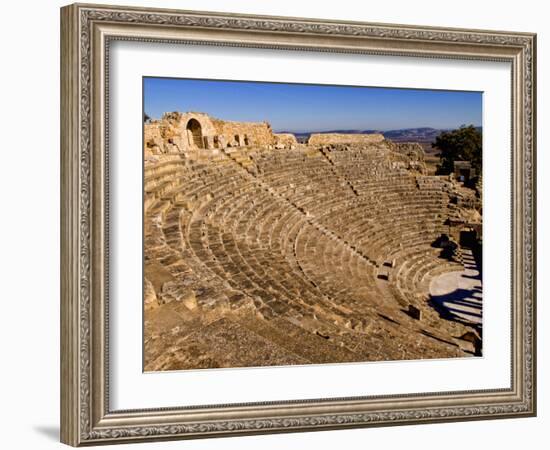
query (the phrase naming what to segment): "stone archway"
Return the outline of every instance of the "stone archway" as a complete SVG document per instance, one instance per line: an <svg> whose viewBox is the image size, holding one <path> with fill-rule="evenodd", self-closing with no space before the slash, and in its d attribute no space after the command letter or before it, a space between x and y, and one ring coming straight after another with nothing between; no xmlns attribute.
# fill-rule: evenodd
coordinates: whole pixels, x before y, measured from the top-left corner
<svg viewBox="0 0 550 450"><path fill-rule="evenodd" d="M203 141L203 136L201 124L198 120L191 118L187 124L186 129L191 132L192 138L192 143L198 148L204 148Z"/></svg>

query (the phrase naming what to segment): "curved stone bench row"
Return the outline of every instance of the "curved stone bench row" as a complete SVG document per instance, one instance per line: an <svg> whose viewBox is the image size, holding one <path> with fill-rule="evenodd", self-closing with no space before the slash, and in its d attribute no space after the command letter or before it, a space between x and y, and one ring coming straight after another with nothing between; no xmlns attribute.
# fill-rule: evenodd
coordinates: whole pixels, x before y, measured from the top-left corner
<svg viewBox="0 0 550 450"><path fill-rule="evenodd" d="M408 321L401 310L400 298L385 294L377 288L376 271L371 260L362 256L363 251L375 252L377 259L386 259L399 241L406 246L429 246L441 228L440 217L445 202L420 193L410 176L398 175L401 182L391 185L392 173L363 185L371 195L357 197L342 180L329 162L318 157L304 157L304 152L296 152L287 161L284 154L277 158L260 154L247 155L254 170L226 157L209 164L174 161L146 167L146 201L153 198L146 210L146 261L154 261L171 273L174 280L182 280L183 289L171 284L162 294L178 298L194 290L197 303L204 307L215 307L217 302L230 307L252 303L258 312L268 319L281 316L297 321L305 327L319 327L320 320L325 329L344 334L338 339L347 340L346 332L362 332L374 336L378 333L398 333L391 321ZM427 258L405 273L418 273L411 283L420 283L431 268L422 271L422 264L430 264ZM377 315L381 310L391 319L380 324ZM364 323L357 323L356 314L365 318ZM419 328L414 322L407 322L407 327ZM365 219L365 209L375 211Z"/></svg>

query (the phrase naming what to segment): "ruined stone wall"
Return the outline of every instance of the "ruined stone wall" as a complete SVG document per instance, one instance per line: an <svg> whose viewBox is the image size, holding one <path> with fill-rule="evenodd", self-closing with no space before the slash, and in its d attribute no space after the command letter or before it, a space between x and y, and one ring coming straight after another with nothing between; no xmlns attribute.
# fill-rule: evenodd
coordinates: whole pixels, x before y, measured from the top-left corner
<svg viewBox="0 0 550 450"><path fill-rule="evenodd" d="M200 148L204 149L213 147L214 135L215 137L217 133L211 118L207 114L198 112L185 112L187 113L174 112L174 113L164 114L163 119L173 124L177 129L177 134L179 138L178 145L180 152L187 152L194 151ZM200 146L198 148L191 131L186 128L191 119L199 123L201 128L200 137Z"/></svg>
<svg viewBox="0 0 550 450"><path fill-rule="evenodd" d="M182 153L186 151L189 147L187 135L183 132L178 123L163 119L161 120L144 124L144 152L145 156Z"/></svg>
<svg viewBox="0 0 550 450"><path fill-rule="evenodd" d="M389 148L392 152L391 156L393 160L402 163L402 166L407 169L416 171L423 174L427 174L427 168L425 162L425 152L421 145L417 143L403 143L390 141L386 141Z"/></svg>
<svg viewBox="0 0 550 450"><path fill-rule="evenodd" d="M317 134L312 134L308 140L308 144L313 145L343 144L367 144L378 143L384 141L384 136L381 134L350 134L328 133L315 133Z"/></svg>
<svg viewBox="0 0 550 450"><path fill-rule="evenodd" d="M275 138L270 125L266 122L239 122L225 121L217 119L211 119L217 134L224 136L227 143L233 146L246 146L253 145L262 146L275 144Z"/></svg>
<svg viewBox="0 0 550 450"><path fill-rule="evenodd" d="M144 124L144 152L145 156L158 155L165 153L164 146L164 141L162 138L159 125L156 121L155 123L150 123Z"/></svg>
<svg viewBox="0 0 550 450"><path fill-rule="evenodd" d="M223 148L227 146L270 145L274 143L273 133L268 123L239 122L227 121L214 118L205 113L197 112L172 112L164 114L162 118L158 123L162 139L167 142L174 142L179 152L191 151L201 149ZM197 147L197 143L188 127L191 120L200 123L200 147Z"/></svg>
<svg viewBox="0 0 550 450"><path fill-rule="evenodd" d="M144 151L145 157L156 155L183 153L189 156L205 154L220 149L228 147L268 146L275 146L276 140L270 125L266 122L239 122L225 121L211 117L204 113L196 112L172 112L164 114L162 118L144 125Z"/></svg>
<svg viewBox="0 0 550 450"><path fill-rule="evenodd" d="M276 133L275 135L274 133L275 141L275 145L277 146L281 146L281 148L291 148L297 145L298 143L294 134L288 133Z"/></svg>
<svg viewBox="0 0 550 450"><path fill-rule="evenodd" d="M402 154L414 159L419 160L424 160L425 153L424 150L420 144L411 142L398 142L388 141L389 144L392 151Z"/></svg>

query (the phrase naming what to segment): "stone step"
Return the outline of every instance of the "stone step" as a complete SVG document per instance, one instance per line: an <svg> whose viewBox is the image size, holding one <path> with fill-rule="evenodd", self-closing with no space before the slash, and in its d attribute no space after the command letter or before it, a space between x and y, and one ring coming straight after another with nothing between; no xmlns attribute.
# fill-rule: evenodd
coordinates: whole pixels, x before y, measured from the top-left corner
<svg viewBox="0 0 550 450"><path fill-rule="evenodd" d="M246 315L238 319L240 324L268 340L278 346L287 350L312 363L324 363L353 361L357 361L357 355L350 351L350 350L331 341L331 336L326 333L324 329L315 333L300 326L300 319L277 318L267 321L257 318L257 316ZM311 328L310 323L307 328Z"/></svg>
<svg viewBox="0 0 550 450"><path fill-rule="evenodd" d="M277 345L238 323L221 316L220 318L207 324L194 322L186 323L182 321L179 325L174 322L174 326L169 333L157 338L157 345L162 346L163 350L155 354L156 358L148 360L147 355L153 356L152 352L147 350L148 345L146 343L146 360L145 369L150 371L196 369L207 368L221 368L250 367L268 365L282 366L308 363L310 362L293 353ZM150 349L153 344L149 343Z"/></svg>

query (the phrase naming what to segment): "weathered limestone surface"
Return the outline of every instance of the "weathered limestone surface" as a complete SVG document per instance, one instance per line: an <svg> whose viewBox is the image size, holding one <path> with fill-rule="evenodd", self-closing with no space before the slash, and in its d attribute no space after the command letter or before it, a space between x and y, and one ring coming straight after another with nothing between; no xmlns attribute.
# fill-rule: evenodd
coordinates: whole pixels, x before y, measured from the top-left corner
<svg viewBox="0 0 550 450"><path fill-rule="evenodd" d="M273 144L242 145L239 138L232 147L229 137L219 148L192 148L174 152L184 120L206 120L195 114L189 119L174 113L146 130L145 166L144 243L145 258L144 307L144 353L146 370L163 370L455 357L480 354L480 332L479 314L471 321L466 314L452 319L430 302L430 282L448 273L462 273L466 270L458 240L461 230L471 230L481 223L481 208L466 203L476 194L447 177L425 176L417 167L424 159L417 146L396 145L375 136L373 142L300 144L274 136ZM213 120L213 130L220 130Z"/></svg>
<svg viewBox="0 0 550 450"><path fill-rule="evenodd" d="M371 134L349 134L327 133L319 133L317 134L312 134L308 140L308 145L344 144L369 144L378 143L384 141L384 135L375 133Z"/></svg>
<svg viewBox="0 0 550 450"><path fill-rule="evenodd" d="M399 142L393 142L389 141L388 144L392 151L405 157L412 161L415 161L423 163L425 155L424 151L421 145L417 143Z"/></svg>
<svg viewBox="0 0 550 450"><path fill-rule="evenodd" d="M172 112L164 115L161 119L144 124L144 152L146 156L163 154L192 153L201 150L209 150L228 147L259 146L269 146L275 144L276 140L270 125L266 122L261 123L251 122L242 122L226 121L214 118L204 113L194 112Z"/></svg>
<svg viewBox="0 0 550 450"><path fill-rule="evenodd" d="M166 153L165 145L165 141L162 136L160 128L157 124L144 124L144 150L145 156L158 155Z"/></svg>
<svg viewBox="0 0 550 450"><path fill-rule="evenodd" d="M239 122L225 121L214 119L213 121L217 134L224 135L226 139L236 141L235 137L239 136L243 139L247 139L248 142L243 141L239 143L239 146L252 145L259 145L263 146L272 145L275 143L275 137L271 128L267 122L260 123L248 122Z"/></svg>
<svg viewBox="0 0 550 450"><path fill-rule="evenodd" d="M287 148L289 149L295 147L298 143L294 134L288 133L277 133L274 135L275 139L275 145L282 146L284 146L281 148Z"/></svg>
<svg viewBox="0 0 550 450"><path fill-rule="evenodd" d="M395 166L408 169L412 171L416 171L422 174L427 174L427 169L425 161L425 154L422 146L417 143L398 143L389 141L385 141L391 151L390 158L396 162Z"/></svg>

